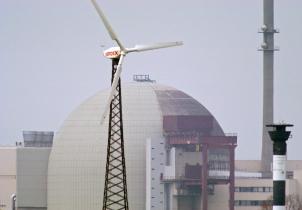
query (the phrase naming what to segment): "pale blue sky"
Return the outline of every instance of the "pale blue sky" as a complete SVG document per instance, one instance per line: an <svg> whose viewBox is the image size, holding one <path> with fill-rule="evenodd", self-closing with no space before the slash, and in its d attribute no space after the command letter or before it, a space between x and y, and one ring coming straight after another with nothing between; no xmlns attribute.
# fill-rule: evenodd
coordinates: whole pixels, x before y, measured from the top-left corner
<svg viewBox="0 0 302 210"><path fill-rule="evenodd" d="M262 53L257 51L263 37L256 33L262 24L262 0L191 0L187 1L173 0L156 0L148 1L134 0L124 1L112 0L110 1L99 1L123 43L127 46L156 42L182 40L186 45L176 48L127 56L122 74L123 82L130 82L133 74L148 74L160 83L170 85L184 91L198 100L210 110L217 119L225 131L238 133L237 159L259 159L261 150L262 92ZM68 114L84 100L99 90L109 87L110 69L110 61L103 58L101 44L110 47L112 43L89 0L0 0L0 144L12 144L21 138L22 130L52 130L57 131ZM289 159L302 159L300 151L302 147L302 91L301 74L302 58L300 51L302 47L302 0L280 1L275 1L275 24L281 33L276 35L276 44L282 50L275 54L275 122L283 121L294 123L293 136L289 143Z"/></svg>

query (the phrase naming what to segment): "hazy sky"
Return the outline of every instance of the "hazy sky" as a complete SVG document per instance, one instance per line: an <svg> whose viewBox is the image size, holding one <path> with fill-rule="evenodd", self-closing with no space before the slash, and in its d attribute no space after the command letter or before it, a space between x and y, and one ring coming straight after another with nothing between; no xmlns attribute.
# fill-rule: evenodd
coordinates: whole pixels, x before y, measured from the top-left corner
<svg viewBox="0 0 302 210"><path fill-rule="evenodd" d="M185 45L177 48L129 55L126 59L122 76L124 82L132 81L132 74L148 74L159 83L170 85L187 93L198 100L209 109L227 133L233 132L238 134L238 146L236 156L240 159L259 159L261 151L262 95L262 53L257 51L262 41L262 35L257 33L262 23L262 0L187 0L154 0L150 1L134 0L124 1L114 0L99 2L125 46L131 47L135 44L144 44L163 41L184 41ZM86 0L0 0L0 144L12 144L21 138L22 130L52 130L57 131L68 114L87 98L99 90L110 87L110 61L102 57L103 45L110 48L113 44L90 1ZM297 0L275 1L275 24L281 33L276 35L275 43L281 50L275 55L275 122L286 121L294 124L293 138L289 140L288 152L290 159L302 159L301 149L302 145L302 89L301 74L302 58L301 54L302 44L302 0Z"/></svg>

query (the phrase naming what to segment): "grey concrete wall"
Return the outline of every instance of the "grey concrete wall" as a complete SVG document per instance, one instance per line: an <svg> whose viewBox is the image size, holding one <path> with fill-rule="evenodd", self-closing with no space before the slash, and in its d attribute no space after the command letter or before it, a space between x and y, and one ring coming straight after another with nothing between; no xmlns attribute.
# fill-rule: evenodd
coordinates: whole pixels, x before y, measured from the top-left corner
<svg viewBox="0 0 302 210"><path fill-rule="evenodd" d="M17 204L18 210L29 210L33 209L36 210L45 209L47 206L47 177L48 161L51 148L35 148L23 147L17 149Z"/></svg>
<svg viewBox="0 0 302 210"><path fill-rule="evenodd" d="M202 165L201 154L201 152L186 152L181 149L177 148L176 151L175 155L176 163L176 177L184 177L185 173L185 168L186 164L194 165L198 164Z"/></svg>

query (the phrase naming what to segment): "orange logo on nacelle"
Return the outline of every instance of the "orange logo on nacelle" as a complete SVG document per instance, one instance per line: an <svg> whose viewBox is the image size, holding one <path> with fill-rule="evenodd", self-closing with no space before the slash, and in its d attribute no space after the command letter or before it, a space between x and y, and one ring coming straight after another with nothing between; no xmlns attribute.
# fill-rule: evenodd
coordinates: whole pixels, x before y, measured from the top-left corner
<svg viewBox="0 0 302 210"><path fill-rule="evenodd" d="M104 51L104 56L111 59L113 58L117 58L120 57L121 53L120 48L118 47L113 47L111 48L110 48Z"/></svg>

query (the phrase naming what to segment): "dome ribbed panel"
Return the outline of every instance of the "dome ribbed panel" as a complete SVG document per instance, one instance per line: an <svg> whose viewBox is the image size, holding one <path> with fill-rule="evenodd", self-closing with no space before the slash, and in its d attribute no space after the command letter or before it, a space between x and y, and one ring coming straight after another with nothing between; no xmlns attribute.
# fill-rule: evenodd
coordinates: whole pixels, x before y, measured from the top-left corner
<svg viewBox="0 0 302 210"><path fill-rule="evenodd" d="M104 124L100 125L101 114L102 114L108 94L108 90L100 92L88 99L72 112L65 121L56 136L54 142L49 161L48 180L48 210L94 210L102 208L102 200L105 170L108 126L108 117ZM146 141L147 138L156 139L163 137L163 116L168 115L199 115L212 116L207 109L194 99L186 94L176 89L154 83L136 83L122 85L123 116L124 124L125 150L126 157L127 179L130 209L135 210L140 210L145 209L146 163L145 159ZM213 117L213 134L223 134L222 129Z"/></svg>

